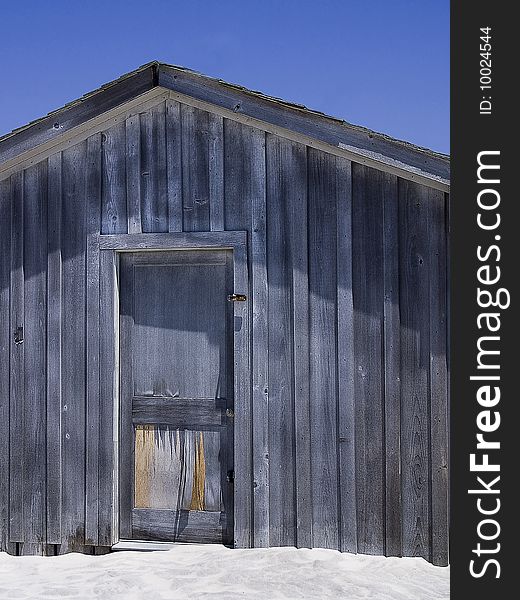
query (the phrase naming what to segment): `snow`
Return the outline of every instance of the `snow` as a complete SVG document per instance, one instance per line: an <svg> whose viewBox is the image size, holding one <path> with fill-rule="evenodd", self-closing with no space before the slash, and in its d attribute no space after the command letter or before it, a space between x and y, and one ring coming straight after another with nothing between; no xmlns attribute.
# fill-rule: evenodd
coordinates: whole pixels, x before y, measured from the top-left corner
<svg viewBox="0 0 520 600"><path fill-rule="evenodd" d="M236 550L216 545L178 545L167 551L140 552L136 551L115 552L104 556L89 556L75 553L56 557L14 557L0 552L0 599L5 600L53 600L61 598L80 599L127 600L226 599L270 600L283 599L406 600L443 600L449 598L449 568L436 567L419 558L389 558L346 554L331 550L283 548Z"/></svg>

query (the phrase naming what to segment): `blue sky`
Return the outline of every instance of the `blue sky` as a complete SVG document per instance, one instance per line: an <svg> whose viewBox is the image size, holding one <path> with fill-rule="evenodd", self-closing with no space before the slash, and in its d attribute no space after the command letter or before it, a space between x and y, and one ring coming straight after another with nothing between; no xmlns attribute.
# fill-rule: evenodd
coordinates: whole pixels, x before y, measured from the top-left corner
<svg viewBox="0 0 520 600"><path fill-rule="evenodd" d="M151 60L177 64L307 106L410 142L444 152L449 152L449 0L298 0L244 0L237 2L226 0L82 0L19 1L15 3L0 0L0 62L2 73L0 95L0 134L10 131Z"/></svg>

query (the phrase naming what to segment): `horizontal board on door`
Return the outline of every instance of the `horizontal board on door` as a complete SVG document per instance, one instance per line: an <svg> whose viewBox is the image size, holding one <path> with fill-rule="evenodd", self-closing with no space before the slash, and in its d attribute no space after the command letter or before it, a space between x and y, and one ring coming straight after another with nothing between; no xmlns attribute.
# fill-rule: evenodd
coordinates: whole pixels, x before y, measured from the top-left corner
<svg viewBox="0 0 520 600"><path fill-rule="evenodd" d="M218 543L225 541L223 533L226 523L226 516L224 512L216 511L197 511L157 509L132 509L132 539L139 539L159 541L180 541Z"/></svg>
<svg viewBox="0 0 520 600"><path fill-rule="evenodd" d="M187 427L192 426L198 428L225 425L230 417L226 417L226 400L219 398L200 398L194 399L170 397L160 397L134 396L132 406L132 420L134 424L156 424L173 425L177 427Z"/></svg>

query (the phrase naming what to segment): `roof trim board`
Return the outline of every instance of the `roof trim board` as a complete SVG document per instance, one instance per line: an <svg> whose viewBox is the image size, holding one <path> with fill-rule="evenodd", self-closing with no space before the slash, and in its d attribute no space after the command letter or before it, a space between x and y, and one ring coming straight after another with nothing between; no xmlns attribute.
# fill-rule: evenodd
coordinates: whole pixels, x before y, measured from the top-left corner
<svg viewBox="0 0 520 600"><path fill-rule="evenodd" d="M246 125L262 129L268 132L340 157L346 158L352 161L393 174L397 176L441 191L448 192L450 186L449 179L440 178L430 175L426 175L420 170L413 170L399 161L367 152L363 153L357 149L341 143L336 146L305 134L265 121L220 107L208 102L198 100L190 96L170 91L169 98L211 112Z"/></svg>
<svg viewBox="0 0 520 600"><path fill-rule="evenodd" d="M59 135L14 157L0 164L0 180L5 179L18 170L28 168L55 153L64 150L81 142L94 134L99 133L128 118L150 109L169 97L169 91L160 87L156 87L114 108L110 109L87 121L81 122L76 126L70 126Z"/></svg>
<svg viewBox="0 0 520 600"><path fill-rule="evenodd" d="M184 95L254 119L259 122L267 123L300 134L378 163L380 169L387 165L392 165L402 170L410 175L417 175L449 187L450 166L448 157L389 137L339 120L308 109L218 80L197 74L182 68L162 65L158 73L159 85Z"/></svg>
<svg viewBox="0 0 520 600"><path fill-rule="evenodd" d="M243 123L248 124L308 145L443 191L449 191L450 173L449 157L344 122L298 105L290 103L179 67L152 62L98 89L34 122L0 138L0 179L4 179L17 169L24 168L109 126L111 120L118 121L133 110L143 110L143 104L156 103L167 96L180 101Z"/></svg>

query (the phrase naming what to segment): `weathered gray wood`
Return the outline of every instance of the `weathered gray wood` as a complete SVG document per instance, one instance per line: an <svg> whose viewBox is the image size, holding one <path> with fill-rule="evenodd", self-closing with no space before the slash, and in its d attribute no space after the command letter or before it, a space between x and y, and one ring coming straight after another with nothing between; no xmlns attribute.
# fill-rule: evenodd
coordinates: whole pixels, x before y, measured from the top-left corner
<svg viewBox="0 0 520 600"><path fill-rule="evenodd" d="M25 536L24 517L24 479L25 455L25 437L24 418L25 410L24 367L24 343L15 343L15 333L19 342L23 337L24 317L25 313L24 306L24 201L23 172L11 176L11 228L12 236L11 259L10 318L9 336L10 340L10 422L9 435L10 442L9 513L9 542L22 542Z"/></svg>
<svg viewBox="0 0 520 600"><path fill-rule="evenodd" d="M234 547L245 548L252 546L252 442L252 414L251 397L249 324L252 310L251 302L242 303L236 302L234 306L235 316L235 362L234 366L235 388L235 458ZM225 119L224 124L224 169L225 229L229 231L238 230L250 230L252 221L251 179L252 161L252 129ZM248 278L243 275L248 272L248 254L241 249L234 250L235 292L250 295L250 286Z"/></svg>
<svg viewBox="0 0 520 600"><path fill-rule="evenodd" d="M225 515L215 511L189 511L185 510L177 511L167 510L133 509L132 514L132 538L137 539L160 541L167 541L213 543L218 543L222 542L225 523Z"/></svg>
<svg viewBox="0 0 520 600"><path fill-rule="evenodd" d="M57 551L56 546L55 544L46 544L44 548L43 555L46 556L55 556L57 555Z"/></svg>
<svg viewBox="0 0 520 600"><path fill-rule="evenodd" d="M119 378L120 382L119 417L119 461L118 465L119 525L119 536L123 539L130 539L132 535L131 516L133 492L133 480L134 466L132 461L133 455L130 451L133 444L134 430L132 420L132 398L134 389L133 372L133 341L132 337L134 317L133 294L134 284L133 255L122 255L120 267L120 312L119 316L120 324L120 350L121 358Z"/></svg>
<svg viewBox="0 0 520 600"><path fill-rule="evenodd" d="M173 425L177 427L217 427L228 422L225 413L224 402L219 399L209 398L173 398L134 396L132 402L132 421L137 424L152 424L159 423L165 425Z"/></svg>
<svg viewBox="0 0 520 600"><path fill-rule="evenodd" d="M85 527L85 386L86 376L85 353L85 332L86 228L86 156L87 146L86 142L63 152L62 161L62 355L62 495L62 547L71 550L84 545Z"/></svg>
<svg viewBox="0 0 520 600"><path fill-rule="evenodd" d="M294 393L295 380L293 370L292 305L292 268L291 255L293 239L291 235L293 203L298 203L302 193L305 202L306 177L302 181L301 177L306 175L305 164L306 157L305 152L298 154L298 149L290 142L276 136L268 135L266 141L267 217L268 250L267 265L269 282L268 301L269 314L268 319L268 356L264 357L269 367L269 392L268 417L263 417L268 429L268 442L265 449L269 454L269 543L273 546L292 546L296 544L295 472L292 457L295 442L294 423L294 408L301 400ZM298 522L302 534L307 531L312 520L309 513L308 518ZM306 298L308 291L306 286L300 293ZM308 432L308 418L305 418L305 427ZM294 301L302 301L301 296ZM307 500L310 509L310 496ZM295 457L299 464L299 455Z"/></svg>
<svg viewBox="0 0 520 600"><path fill-rule="evenodd" d="M307 148L293 142L291 154L285 156L283 162L291 165L291 175L287 174L288 184L284 192L292 199L288 220L290 228L289 240L291 248L292 274L292 297L293 359L295 466L295 477L296 543L298 547L312 547L313 541L311 446L309 422L310 413L309 314L308 271L308 212L307 189Z"/></svg>
<svg viewBox="0 0 520 600"><path fill-rule="evenodd" d="M24 495L24 541L33 545L32 553L42 554L45 542L46 532L46 470L45 466L46 454L46 326L47 309L46 302L47 236L46 232L47 218L47 162L45 161L25 171L24 178L24 273L25 277L24 302L25 315L24 320L24 383L25 395L24 410L25 414L24 431L24 439L33 441L25 444Z"/></svg>
<svg viewBox="0 0 520 600"><path fill-rule="evenodd" d="M18 551L21 544L17 542L8 542L6 551L9 555L13 556L17 556L19 555Z"/></svg>
<svg viewBox="0 0 520 600"><path fill-rule="evenodd" d="M154 109L150 98L110 123L102 152L100 135L70 149L49 158L47 231L34 235L43 192L37 191L41 164L0 184L0 191L17 187L14 214L0 221L0 230L18 224L0 243L4 254L0 260L0 283L8 277L8 288L0 287L0 317L9 306L9 326L0 332L0 357L8 351L9 360L0 364L0 386L40 388L42 352L47 353L45 403L37 402L38 393L13 406L0 397L0 413L8 408L14 447L0 458L0 473L10 470L11 541L2 541L2 498L9 486L0 487L0 540L10 553L92 552L96 543L107 549L118 537L118 419L119 351L127 343L118 339L118 252L137 251L132 262L138 276L138 319L173 318L180 302L162 274L172 249L197 250L211 270L233 265L236 273L220 287L212 275L193 276L189 288L198 292L185 301L180 331L198 332L196 345L181 355L206 357L211 392L203 391L199 358L193 357L194 377L188 368L177 369L185 398L197 396L217 400L215 424L193 426L183 419L170 422L170 443L156 420L168 421L170 414L162 409L153 416L140 409L135 421L145 421L157 446L149 496L154 507L168 496L168 458L179 424L187 428L186 467L181 506L191 506L197 441L203 434L206 465L204 506L235 516L223 523L224 537L239 546L274 544L325 545L349 551L419 554L439 564L447 563L447 454L446 241L445 206L442 194L401 180L398 202L395 176L353 164L354 180L349 180L349 153L309 137L310 150L300 143L306 136L232 111L189 97L186 112L194 115L185 142L190 191L207 190L207 200L194 220L189 217L185 228L205 230L182 233L182 152L180 105L173 97ZM198 311L209 283L226 305L225 328L233 332L235 352L213 354L214 331L205 324L219 315L213 304L198 322L189 315ZM160 383L139 389L146 403L184 402ZM27 519L34 506L36 516L46 504L47 540L37 538L42 518ZM42 351L39 299L43 283L47 341ZM45 461L34 461L42 442L36 415L40 413L47 444ZM146 354L157 334L152 326L135 347ZM14 344L14 321L21 319L27 338L24 344ZM165 351L149 362L175 374ZM233 292L246 294L247 302L227 303L223 298ZM232 465L236 456L234 486L218 461ZM191 252L176 252L175 266L188 265ZM152 303L149 289L159 280L160 300ZM234 373L234 396L225 377L215 378L217 373ZM36 268L44 244L47 253L43 268ZM101 217L107 230L121 233L99 236ZM35 476L45 463L46 484ZM44 488L44 501L32 493L39 486ZM235 418L222 416L226 407L235 411ZM78 419L68 414L71 397ZM191 271L206 268L192 261ZM23 230L23 212L31 224ZM247 280L248 259L253 283Z"/></svg>
<svg viewBox="0 0 520 600"><path fill-rule="evenodd" d="M235 320L235 303L231 303L226 313L226 326L229 343L233 350L228 352L221 366L222 370L229 374L226 407L232 410L234 415L236 393L234 372L235 364L235 354L237 350L237 340L235 330L239 325ZM220 487L222 491L221 497L222 505L227 517L224 534L224 543L234 545L234 500L235 496L234 481L229 479L228 474L224 473ZM235 472L235 430L242 434L235 425L234 417L222 433L225 451L224 460ZM226 293L231 295L234 291L235 275L235 261L240 260L240 248L247 254L247 248L245 244L235 251L226 253L226 279L225 283ZM247 270L245 276L247 277Z"/></svg>
<svg viewBox="0 0 520 600"><path fill-rule="evenodd" d="M385 550L386 556L402 556L402 521L401 480L400 436L401 422L400 321L399 306L399 224L398 201L398 181L393 175L385 174L382 183L383 205L383 259L384 281L384 361L383 366L384 392L385 444L384 452L385 460Z"/></svg>
<svg viewBox="0 0 520 600"><path fill-rule="evenodd" d="M62 154L58 153L48 158L48 208L47 212L48 224L47 291L47 435L46 443L47 447L47 499L47 544L61 544L62 468L62 431L61 427L62 397L61 383L62 377L62 208Z"/></svg>
<svg viewBox="0 0 520 600"><path fill-rule="evenodd" d="M120 448L121 514L121 535L132 536L131 517L134 496L136 508L182 508L190 511L209 509L203 492L211 479L210 490L218 489L217 503L220 509L220 486L228 486L225 475L233 467L227 464L228 452L221 444L210 443L224 426L232 425L232 414L225 415L230 374L226 373L229 337L226 331L226 314L231 307L226 298L226 251L196 251L189 252L159 252L124 255L122 264L121 341L121 444ZM132 422L137 427L135 435L135 452Z"/></svg>
<svg viewBox="0 0 520 600"><path fill-rule="evenodd" d="M210 216L209 150L209 113L200 110L187 105L181 105L182 141L182 175L183 197L183 231L204 231L209 230Z"/></svg>
<svg viewBox="0 0 520 600"><path fill-rule="evenodd" d="M338 417L338 442L340 517L339 521L340 531L340 550L348 552L357 553L355 429L355 396L354 381L355 373L354 330L352 236L352 166L350 162L336 157L336 200L337 222L336 238L337 306L337 395Z"/></svg>
<svg viewBox="0 0 520 600"><path fill-rule="evenodd" d="M192 251L192 261L187 261L184 268L176 260L175 253L168 253L173 264L169 264L165 257L163 264L140 264L134 266L132 353L135 357L132 369L134 383L132 395L176 396L182 398L200 398L217 397L226 394L226 373L220 370L221 358L228 352L225 329L225 311L229 306L224 286L225 264L203 264L204 251Z"/></svg>
<svg viewBox="0 0 520 600"><path fill-rule="evenodd" d="M154 268L157 267L190 266L197 267L219 266L223 268L227 266L227 259L228 251L219 247L211 248L210 247L199 249L194 248L186 252L179 252L174 240L168 250L162 249L155 251L152 247L147 251L124 253L121 256L123 261L130 259L133 265L141 267L145 266Z"/></svg>
<svg viewBox="0 0 520 600"><path fill-rule="evenodd" d="M255 342L254 353L251 348L252 380L253 473L254 482L253 487L253 542L255 547L269 547L269 425L268 362L268 290L267 275L266 188L265 133L259 130L251 130L251 153L250 158L252 165L250 174L251 198L251 271L252 315L252 335Z"/></svg>
<svg viewBox="0 0 520 600"><path fill-rule="evenodd" d="M19 171L49 158L53 155L82 142L94 135L102 132L119 123L123 123L128 119L168 99L171 93L163 88L154 88L105 112L79 124L71 129L63 132L56 138L37 146L31 147L26 151L10 160L0 163L0 181Z"/></svg>
<svg viewBox="0 0 520 600"><path fill-rule="evenodd" d="M107 234L126 233L128 229L128 221L134 217L127 217L127 180L125 176L126 168L126 162L125 123L120 123L101 134L103 158L102 212L101 225L101 232Z"/></svg>
<svg viewBox="0 0 520 600"><path fill-rule="evenodd" d="M86 544L97 545L99 538L98 508L99 494L99 430L100 426L99 403L100 394L99 347L99 247L97 243L97 236L100 230L102 170L101 159L101 135L95 135L87 140L86 173L87 206L86 227L87 242L86 255L86 415L86 481L85 534Z"/></svg>
<svg viewBox="0 0 520 600"><path fill-rule="evenodd" d="M159 84L181 94L218 106L238 114L270 124L319 140L337 148L341 145L349 148L353 154L352 158L361 162L363 158L372 159L373 165L383 169L388 166L394 166L402 170L404 176L420 175L431 180L446 183L449 178L449 163L446 158L360 127L354 126L312 111L305 111L282 102L273 100L234 86L178 68L162 64L159 71Z"/></svg>
<svg viewBox="0 0 520 600"><path fill-rule="evenodd" d="M226 231L224 232L202 232L159 234L105 235L99 236L98 241L101 249L110 250L155 250L212 248L233 249L238 245L244 245L247 236L244 231Z"/></svg>
<svg viewBox="0 0 520 600"><path fill-rule="evenodd" d="M220 231L224 230L224 168L223 164L224 152L223 145L224 141L223 124L223 117L210 113L209 116L209 189L210 211L210 227L212 231Z"/></svg>
<svg viewBox="0 0 520 600"><path fill-rule="evenodd" d="M165 65L146 65L140 69L100 89L0 141L0 163L16 166L16 160L32 154L33 163L48 157L44 155L35 156L35 149L52 147L58 151L64 149L59 146L60 139L64 138L68 141L85 122L97 122L104 112L116 112L119 107L134 100L141 95L161 94L161 88L152 89L155 84L172 90L172 96L197 103L206 110L211 109L222 112L225 117L238 119L277 134L296 135L301 137L295 140L309 145L320 144L323 151L340 152L343 145L345 157L378 168L387 169L397 175L447 191L449 184L449 162L446 157L331 118L324 115L266 97L259 94L178 68ZM83 139L97 132L92 130Z"/></svg>
<svg viewBox="0 0 520 600"><path fill-rule="evenodd" d="M10 180L5 180L0 183L0 319L1 326L0 331L0 422L5 424L9 423L10 400L10 370L11 332L9 311L10 305L11 242L11 185ZM8 551L9 538L9 435L3 435L0 439L0 551Z"/></svg>
<svg viewBox="0 0 520 600"><path fill-rule="evenodd" d="M99 545L110 546L118 541L118 531L113 527L118 510L118 500L117 496L118 482L116 476L118 472L118 455L115 422L117 422L118 366L116 355L118 344L116 317L117 286L116 277L116 256L114 252L104 251L99 254L99 316L100 332L99 349L100 383L99 416L100 421L99 440L99 489L98 493Z"/></svg>
<svg viewBox="0 0 520 600"><path fill-rule="evenodd" d="M161 104L140 115L141 129L141 162L142 228L143 232L167 232L169 227L168 204L168 185L167 178L165 104Z"/></svg>
<svg viewBox="0 0 520 600"><path fill-rule="evenodd" d="M127 216L128 222L127 227L128 233L142 233L141 214L141 170L140 119L139 115L134 115L126 120L125 126L126 140L126 186Z"/></svg>
<svg viewBox="0 0 520 600"><path fill-rule="evenodd" d="M353 261L354 323L356 367L355 389L356 405L356 451L358 542L358 551L367 554L382 554L384 550L383 425L383 383L382 379L383 319L383 266L382 243L383 198L382 173L359 165L353 165Z"/></svg>
<svg viewBox="0 0 520 600"><path fill-rule="evenodd" d="M251 368L249 352L250 336L250 310L246 303L236 302L234 308L234 395L235 417L234 446L235 455L234 498L234 546L240 548L250 547L252 543L251 531L252 527L252 477L251 420L252 413L251 404ZM247 249L243 246L237 246L233 251L234 282L236 291L247 289L249 284L247 261Z"/></svg>
<svg viewBox="0 0 520 600"><path fill-rule="evenodd" d="M166 102L166 110L165 114L166 122L166 156L167 164L168 198L169 232L183 231L182 179L182 156L181 123L180 104L173 100L168 99Z"/></svg>
<svg viewBox="0 0 520 600"><path fill-rule="evenodd" d="M39 543L26 542L18 544L18 549L17 556L31 556L38 555L40 556L45 554L46 550L46 546L41 546L43 545Z"/></svg>
<svg viewBox="0 0 520 600"><path fill-rule="evenodd" d="M337 418L336 327L336 298L337 294L336 253L336 237L333 232L336 228L336 157L308 149L309 213L309 248L313 249L309 256L309 307L310 341L310 428L311 432L313 545L326 548L339 548L338 521L339 513L337 435Z"/></svg>
<svg viewBox="0 0 520 600"><path fill-rule="evenodd" d="M429 257L431 250L428 239L428 190L407 181L400 181L399 185L400 300L401 330L401 392L403 400L401 408L401 453L403 528L403 554L407 556L421 556L430 560L430 505L429 425L430 418L429 385L430 357L429 336Z"/></svg>
<svg viewBox="0 0 520 600"><path fill-rule="evenodd" d="M166 136L166 106L164 102L153 107L151 111L153 115L154 124L154 139L155 143L154 152L154 165L156 172L157 181L156 188L156 194L157 198L155 220L156 224L153 231L169 231L169 207L168 180Z"/></svg>
<svg viewBox="0 0 520 600"><path fill-rule="evenodd" d="M448 388L447 347L448 334L447 323L447 280L446 275L448 271L447 258L446 203L444 194L431 190L428 195L429 249L429 283L430 313L429 333L430 339L430 356L431 454L431 559L434 564L444 566L448 564L448 530L449 526L448 503L448 465L449 461L448 444Z"/></svg>

